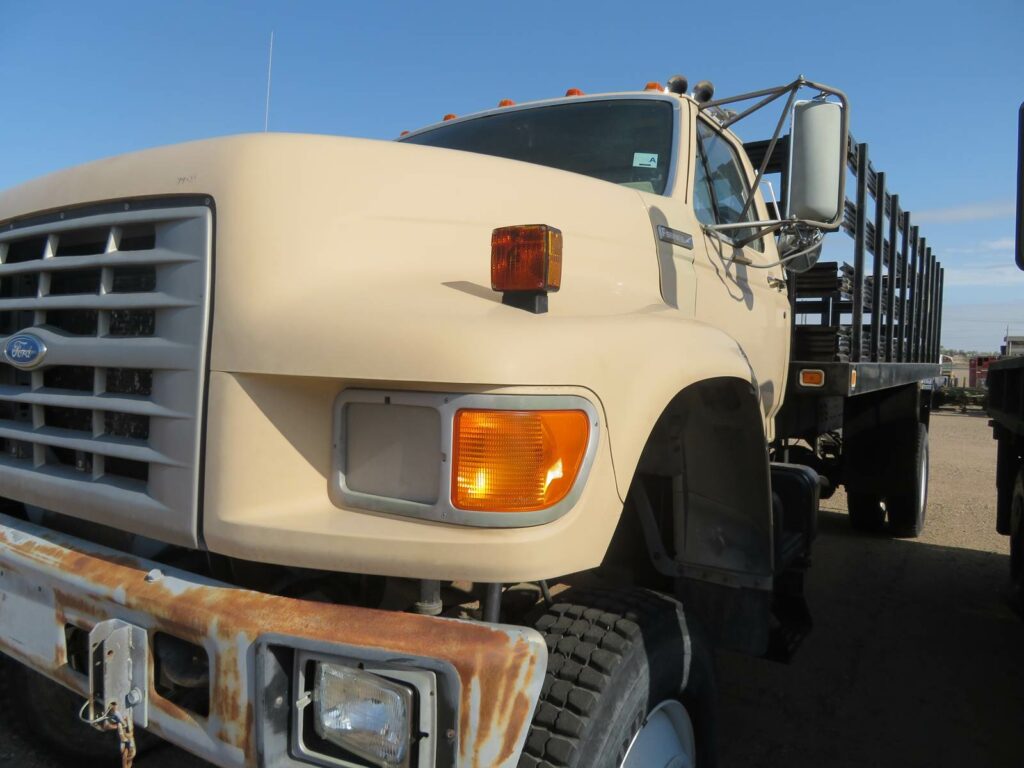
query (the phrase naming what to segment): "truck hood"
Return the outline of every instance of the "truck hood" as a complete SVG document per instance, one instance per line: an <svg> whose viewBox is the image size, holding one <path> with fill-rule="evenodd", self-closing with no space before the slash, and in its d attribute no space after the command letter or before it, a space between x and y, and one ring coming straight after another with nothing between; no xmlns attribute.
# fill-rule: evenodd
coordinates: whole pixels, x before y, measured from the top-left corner
<svg viewBox="0 0 1024 768"><path fill-rule="evenodd" d="M500 304L500 296L490 290L490 233L497 226L544 223L560 228L564 236L563 290L551 296L548 324L582 324L589 318L666 308L660 297L653 222L643 195L636 191L568 172L463 152L382 141L295 134L255 134L200 141L123 155L52 174L0 194L0 220L118 199L185 194L210 196L215 207L214 302L211 366L214 370L369 379L452 380L481 347L515 342L538 328L538 317ZM504 374L493 370L482 381L499 381Z"/></svg>

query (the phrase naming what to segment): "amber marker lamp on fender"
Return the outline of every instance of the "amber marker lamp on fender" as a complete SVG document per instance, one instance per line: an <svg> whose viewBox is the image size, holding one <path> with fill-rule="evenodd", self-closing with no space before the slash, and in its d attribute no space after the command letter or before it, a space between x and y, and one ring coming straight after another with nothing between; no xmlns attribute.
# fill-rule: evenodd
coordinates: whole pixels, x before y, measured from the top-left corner
<svg viewBox="0 0 1024 768"><path fill-rule="evenodd" d="M493 290L502 292L502 300L504 304L539 314L547 312L548 306L547 293L558 291L560 287L562 268L562 248L563 240L561 231L548 225L537 224L505 227L493 230L491 240L491 284Z"/></svg>

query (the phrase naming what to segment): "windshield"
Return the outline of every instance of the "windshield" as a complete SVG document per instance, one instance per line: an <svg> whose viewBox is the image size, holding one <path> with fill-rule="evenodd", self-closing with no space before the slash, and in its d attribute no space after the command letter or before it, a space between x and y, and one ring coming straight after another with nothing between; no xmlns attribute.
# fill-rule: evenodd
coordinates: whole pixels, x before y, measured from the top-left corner
<svg viewBox="0 0 1024 768"><path fill-rule="evenodd" d="M589 101L508 111L443 126L405 138L404 142L466 151L523 161L581 174L637 189L662 194L667 186L673 135L673 110L670 102L651 99Z"/></svg>

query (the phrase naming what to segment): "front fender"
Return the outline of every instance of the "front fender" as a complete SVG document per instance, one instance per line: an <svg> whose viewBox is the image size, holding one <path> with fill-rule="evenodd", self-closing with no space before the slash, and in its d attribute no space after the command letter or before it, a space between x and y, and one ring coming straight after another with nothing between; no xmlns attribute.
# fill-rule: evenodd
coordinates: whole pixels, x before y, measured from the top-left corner
<svg viewBox="0 0 1024 768"><path fill-rule="evenodd" d="M674 309L604 318L562 318L537 316L496 303L487 322L471 323L443 318L402 318L401 328L366 326L366 334L340 334L333 354L303 359L308 375L285 374L274 369L275 355L260 356L267 370L211 373L208 416L204 535L211 550L230 556L318 568L411 577L514 583L588 570L602 562L623 510L623 501L648 437L665 406L690 383L724 376L750 382L750 369L735 343L715 328L679 318ZM595 463L577 504L556 521L527 527L491 528L448 524L336 506L327 496L332 460L332 407L339 392L349 387L514 394L576 394L593 400L603 422Z"/></svg>
<svg viewBox="0 0 1024 768"><path fill-rule="evenodd" d="M547 387L583 387L593 392L606 417L618 494L624 499L648 436L661 413L675 395L692 384L712 378L730 377L755 385L751 367L737 342L723 331L705 323L681 318L676 310L657 306L641 312L615 316L581 317L536 316L501 304L493 293L493 307L471 324L456 315L425 317L412 312L391 317L387 326L364 325L359 333L339 335L332 354L303 360L303 375L321 378L353 380L412 389L419 385L484 388ZM248 354L248 368L228 373L288 375L289 356L268 344L261 347L259 355ZM477 295L473 301L487 301Z"/></svg>

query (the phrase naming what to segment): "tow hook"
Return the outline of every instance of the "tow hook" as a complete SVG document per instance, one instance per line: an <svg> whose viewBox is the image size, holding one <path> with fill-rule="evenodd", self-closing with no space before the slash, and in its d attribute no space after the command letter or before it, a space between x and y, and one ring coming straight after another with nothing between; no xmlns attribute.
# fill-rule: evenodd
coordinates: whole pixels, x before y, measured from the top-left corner
<svg viewBox="0 0 1024 768"><path fill-rule="evenodd" d="M89 696L79 712L80 720L100 731L117 731L122 768L131 768L137 753L134 732L134 726L148 727L148 643L146 630L117 619L111 619L99 623L89 632Z"/></svg>

